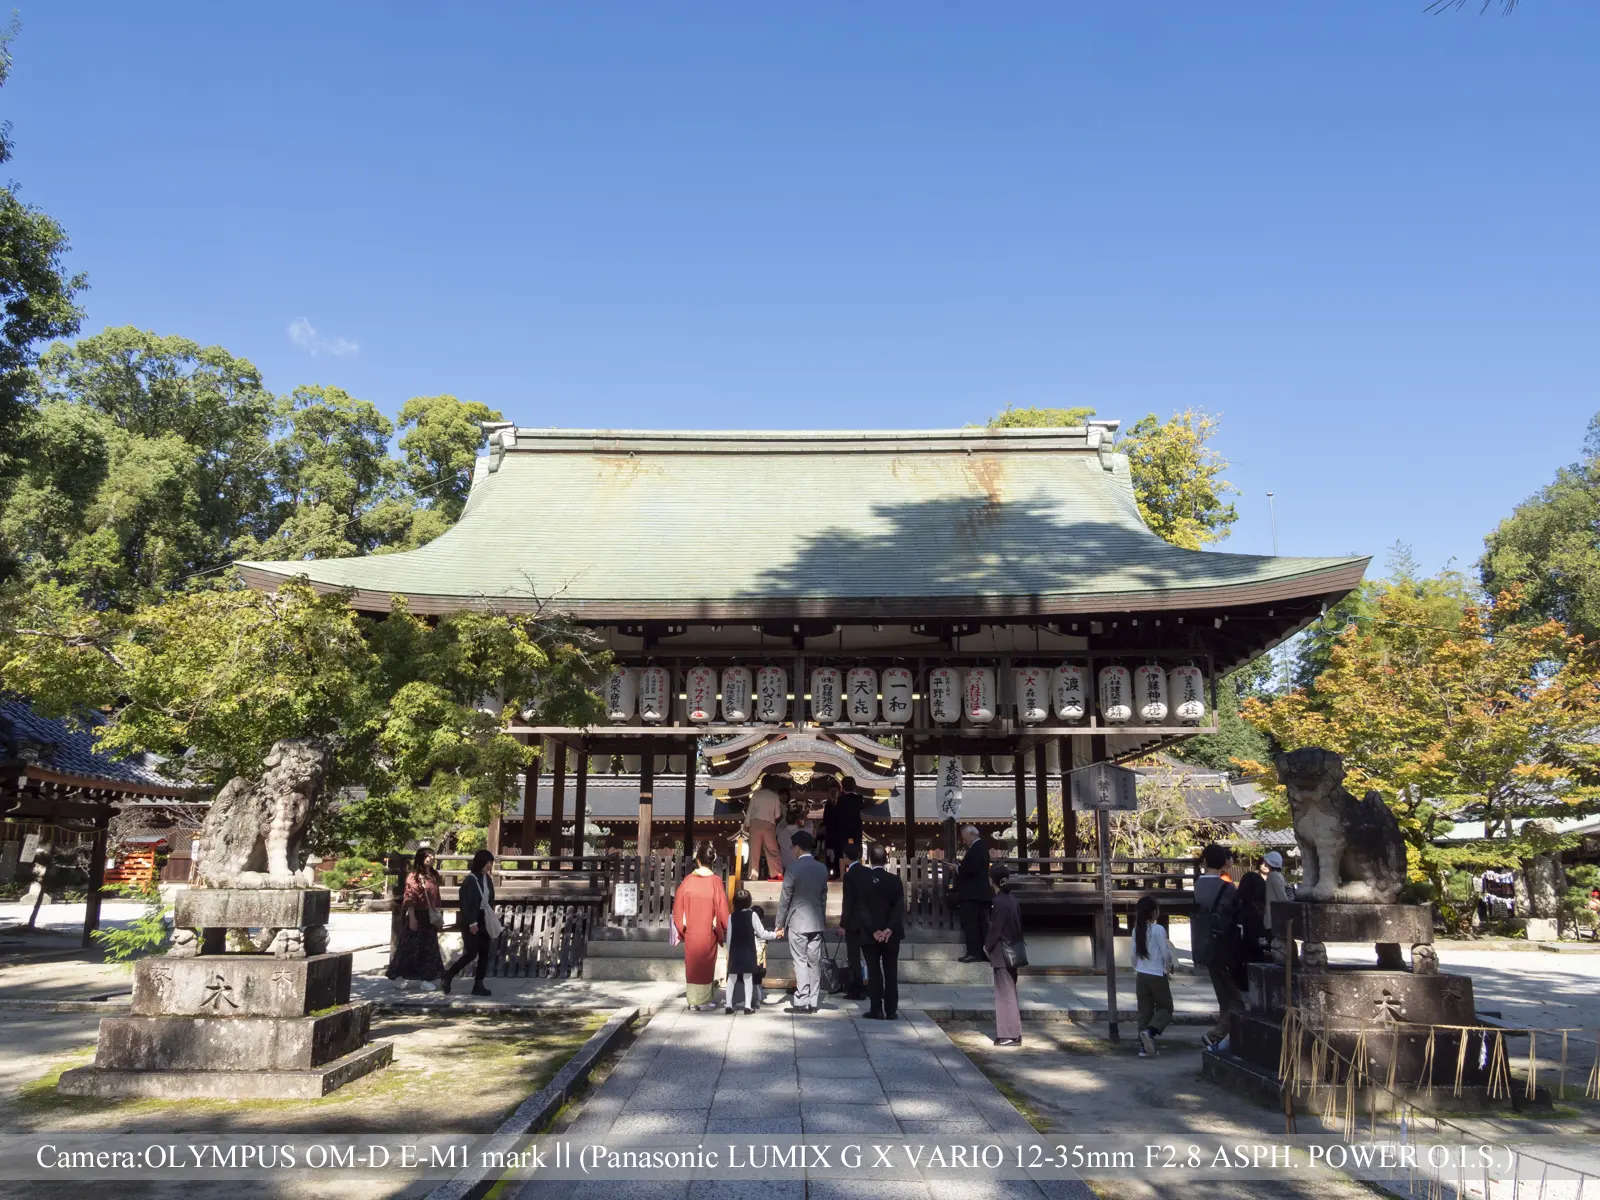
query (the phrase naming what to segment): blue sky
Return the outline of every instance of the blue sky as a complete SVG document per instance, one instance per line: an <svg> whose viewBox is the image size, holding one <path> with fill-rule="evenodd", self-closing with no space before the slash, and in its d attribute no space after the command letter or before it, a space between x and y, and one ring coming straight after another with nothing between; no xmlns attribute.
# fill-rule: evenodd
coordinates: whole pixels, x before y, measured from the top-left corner
<svg viewBox="0 0 1600 1200"><path fill-rule="evenodd" d="M1090 405L1125 420L1195 405L1218 413L1243 517L1224 549L1270 551L1265 491L1275 491L1282 553L1374 552L1408 541L1426 569L1473 562L1492 524L1578 453L1587 420L1599 409L1600 7L1591 0L1523 0L1512 17L1424 13L1424 0L1346 2L939 4L127 4L20 1L23 27L0 113L14 124L13 178L72 235L72 266L90 273L87 332L124 322L222 345L255 361L275 389L330 382L395 412L408 396L446 391L491 403L522 424L673 428L940 427L979 421L1006 404Z"/></svg>

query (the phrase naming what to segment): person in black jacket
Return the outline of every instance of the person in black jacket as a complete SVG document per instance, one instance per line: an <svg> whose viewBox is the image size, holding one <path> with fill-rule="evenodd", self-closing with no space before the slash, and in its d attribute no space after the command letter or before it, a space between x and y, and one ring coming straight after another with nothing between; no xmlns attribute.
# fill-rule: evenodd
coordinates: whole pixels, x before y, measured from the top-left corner
<svg viewBox="0 0 1600 1200"><path fill-rule="evenodd" d="M976 827L968 825L961 829L961 839L967 849L956 871L955 893L960 906L960 919L966 953L958 960L963 963L988 962L984 949L992 894L990 879L990 848Z"/></svg>
<svg viewBox="0 0 1600 1200"><path fill-rule="evenodd" d="M832 836L836 838L840 856L841 872L844 868L844 856L853 850L855 861L860 862L863 857L863 840L862 817L865 802L861 795L847 787L837 798L832 806L834 819Z"/></svg>
<svg viewBox="0 0 1600 1200"><path fill-rule="evenodd" d="M493 940L488 932L489 922L493 918L494 888L488 869L494 860L493 852L481 848L471 860L470 873L463 881L458 892L458 928L462 930L463 942L462 953L442 976L442 992L449 993L455 976L469 963L475 962L473 996L487 996L491 994L483 982L488 965Z"/></svg>
<svg viewBox="0 0 1600 1200"><path fill-rule="evenodd" d="M903 885L899 877L886 869L886 852L881 844L875 843L867 849L871 866L854 896L856 920L863 932L862 949L868 972L869 1009L863 1016L870 1019L896 1019L898 1004L898 950L904 935L905 901Z"/></svg>
<svg viewBox="0 0 1600 1200"><path fill-rule="evenodd" d="M846 845L842 852L842 894L840 935L845 939L847 951L848 981L842 999L859 1000L868 999L862 980L862 948L864 932L860 924L856 902L856 897L870 871L859 862L860 852L858 848Z"/></svg>

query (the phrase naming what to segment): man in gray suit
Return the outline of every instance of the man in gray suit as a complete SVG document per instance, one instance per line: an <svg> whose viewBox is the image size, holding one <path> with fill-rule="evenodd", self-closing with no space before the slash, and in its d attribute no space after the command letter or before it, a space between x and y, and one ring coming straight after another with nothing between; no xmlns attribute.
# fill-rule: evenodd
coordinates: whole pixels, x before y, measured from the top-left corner
<svg viewBox="0 0 1600 1200"><path fill-rule="evenodd" d="M788 938L796 982L793 1005L783 1011L796 1014L817 1013L821 997L821 957L823 932L826 927L828 868L814 858L815 841L810 833L800 830L792 835L791 842L797 853L796 861L785 873L775 923L778 936Z"/></svg>

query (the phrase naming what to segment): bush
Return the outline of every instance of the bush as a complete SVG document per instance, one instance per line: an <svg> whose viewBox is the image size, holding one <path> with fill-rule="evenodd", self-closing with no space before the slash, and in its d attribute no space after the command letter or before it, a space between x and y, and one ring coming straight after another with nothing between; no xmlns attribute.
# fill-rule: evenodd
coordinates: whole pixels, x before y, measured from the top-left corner
<svg viewBox="0 0 1600 1200"><path fill-rule="evenodd" d="M1565 923L1572 928L1593 930L1600 926L1600 914L1590 907L1590 898L1592 890L1600 887L1600 867L1590 866L1570 867L1566 872L1568 885L1561 899L1561 914Z"/></svg>
<svg viewBox="0 0 1600 1200"><path fill-rule="evenodd" d="M167 909L156 880L152 880L144 887L118 886L106 889L106 894L144 901L147 906L146 911L125 929L97 929L91 936L102 948L107 961L130 965L133 959L164 951L170 941L171 931L167 921Z"/></svg>
<svg viewBox="0 0 1600 1200"><path fill-rule="evenodd" d="M340 859L322 875L322 882L333 891L342 892L363 889L381 889L383 874L382 864L358 857L348 857Z"/></svg>

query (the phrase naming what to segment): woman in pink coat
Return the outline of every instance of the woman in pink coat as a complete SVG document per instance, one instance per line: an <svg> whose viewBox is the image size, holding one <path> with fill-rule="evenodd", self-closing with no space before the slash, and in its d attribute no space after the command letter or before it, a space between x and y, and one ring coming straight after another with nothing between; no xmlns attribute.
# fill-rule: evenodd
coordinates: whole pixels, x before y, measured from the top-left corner
<svg viewBox="0 0 1600 1200"><path fill-rule="evenodd" d="M715 973L718 948L725 940L729 917L727 898L723 880L710 867L716 858L710 844L703 843L697 848L695 869L679 886L674 900L672 923L683 943L685 963L688 1004L692 1011L713 1008Z"/></svg>

